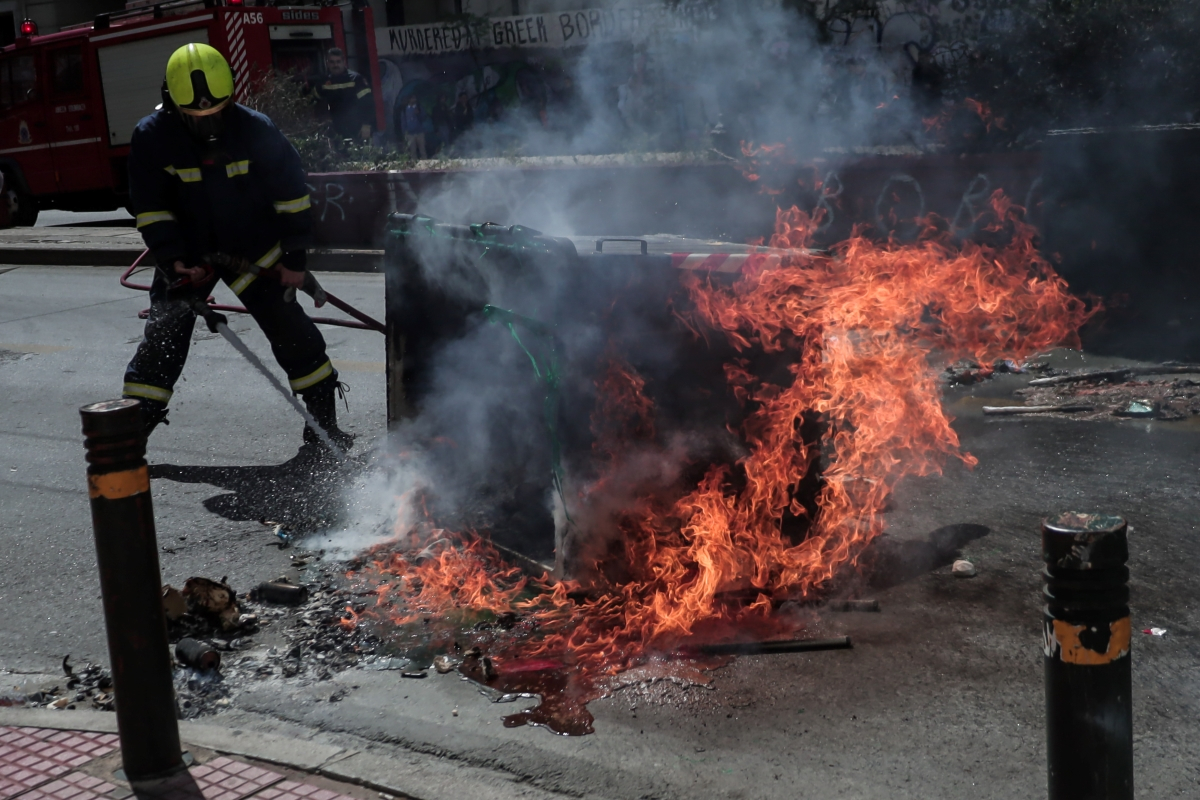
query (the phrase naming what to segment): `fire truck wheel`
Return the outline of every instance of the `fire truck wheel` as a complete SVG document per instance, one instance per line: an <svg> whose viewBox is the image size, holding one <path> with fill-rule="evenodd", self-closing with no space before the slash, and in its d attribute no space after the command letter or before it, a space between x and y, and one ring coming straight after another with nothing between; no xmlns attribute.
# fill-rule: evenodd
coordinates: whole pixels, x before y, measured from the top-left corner
<svg viewBox="0 0 1200 800"><path fill-rule="evenodd" d="M35 225L40 211L35 196L16 191L11 194L12 199L10 203L12 207L11 217L13 225L19 227L31 227Z"/></svg>
<svg viewBox="0 0 1200 800"><path fill-rule="evenodd" d="M36 222L39 210L36 198L21 191L19 187L19 183L9 169L2 169L2 173L4 190L0 202L4 202L8 207L10 224L14 226L23 227L33 226Z"/></svg>

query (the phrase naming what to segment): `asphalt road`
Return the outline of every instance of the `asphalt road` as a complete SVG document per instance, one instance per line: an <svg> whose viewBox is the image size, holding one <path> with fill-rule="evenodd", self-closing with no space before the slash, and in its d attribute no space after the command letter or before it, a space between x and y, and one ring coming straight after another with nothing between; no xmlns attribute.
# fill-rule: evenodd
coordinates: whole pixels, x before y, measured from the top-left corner
<svg viewBox="0 0 1200 800"><path fill-rule="evenodd" d="M502 727L515 705L495 705L453 674L408 681L392 673L347 671L332 686L266 681L239 695L225 718L250 727L354 733L402 751L429 754L527 786L532 796L640 798L1024 798L1045 796L1040 594L1039 519L1062 509L1123 513L1131 522L1133 628L1166 627L1165 637L1134 634L1135 760L1138 798L1200 798L1200 551L1197 474L1200 426L1190 423L982 418L979 408L1023 385L1019 377L1007 376L946 395L964 445L981 463L901 485L888 516L891 537L917 543L942 526L967 523L989 531L963 548L980 570L975 580L954 579L945 565L893 575L892 586L871 589L884 608L879 614L826 614L820 630L853 635L854 650L742 658L712 674L708 687L665 682L633 686L592 704L597 733L563 739L538 729ZM104 655L77 408L118 394L122 369L141 332L136 313L145 300L116 285L117 270L26 267L0 274L0 542L7 556L0 596L0 669L50 672L67 651L80 660ZM255 516L288 511L244 502L255 485L280 478L270 470L290 458L300 441L300 424L224 342L201 332L173 406L171 426L154 434L150 450L164 580L227 575L236 587L274 576L287 562ZM352 387L348 423L367 440L383 432L383 341L377 334L337 330L326 333ZM383 314L379 275L328 275L325 285L373 314ZM236 325L260 353L267 345L248 320Z"/></svg>
<svg viewBox="0 0 1200 800"><path fill-rule="evenodd" d="M124 209L102 212L72 212L53 209L45 209L39 212L36 227L66 226L75 227L79 226L100 225L106 226L115 225L133 225L133 218Z"/></svg>
<svg viewBox="0 0 1200 800"><path fill-rule="evenodd" d="M141 336L143 324L136 313L148 305L147 296L118 285L119 268L1 267L0 311L0 545L9 556L0 588L0 669L43 670L70 651L77 661L104 659L106 654L86 492L79 406L120 395L124 369ZM289 493L279 493L278 505L239 502L250 477L270 482L273 468L296 455L304 422L226 342L199 324L195 332L189 360L171 405L170 425L155 431L147 455L155 473L172 476L152 482L158 534L167 551L160 554L163 579L177 585L189 576L229 577L234 586L246 587L277 576L288 560L259 518L287 519ZM383 336L372 332L322 325L330 353L350 387L348 412L342 407L342 422L368 443L385 428ZM320 276L326 288L377 318L383 318L382 277L377 275L334 274ZM268 344L249 317L232 315L231 326L273 367ZM225 303L236 301L223 284L215 293ZM214 472L215 466L244 468Z"/></svg>

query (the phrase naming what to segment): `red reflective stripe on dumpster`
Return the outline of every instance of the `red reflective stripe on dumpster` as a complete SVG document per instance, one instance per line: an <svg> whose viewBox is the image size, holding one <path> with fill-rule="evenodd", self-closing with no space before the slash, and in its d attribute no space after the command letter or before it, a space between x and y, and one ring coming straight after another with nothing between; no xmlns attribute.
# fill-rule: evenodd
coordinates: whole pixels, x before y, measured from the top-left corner
<svg viewBox="0 0 1200 800"><path fill-rule="evenodd" d="M671 253L673 267L681 269L727 273L740 272L748 258L748 254L694 253Z"/></svg>

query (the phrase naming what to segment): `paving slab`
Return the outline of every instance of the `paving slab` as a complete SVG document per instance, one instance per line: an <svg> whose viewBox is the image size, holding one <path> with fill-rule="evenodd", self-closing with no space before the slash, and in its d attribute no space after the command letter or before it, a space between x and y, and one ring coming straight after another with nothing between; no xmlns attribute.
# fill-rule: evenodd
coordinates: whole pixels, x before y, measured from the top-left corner
<svg viewBox="0 0 1200 800"><path fill-rule="evenodd" d="M0 726L0 799L11 800L122 800L134 795L141 800L334 800L364 800L362 792L324 778L310 780L303 765L290 764L286 774L263 765L208 752L207 748L190 747L195 759L187 769L163 779L131 785L114 770L119 764L117 735L108 733L26 726ZM87 715L64 715L81 721ZM34 718L36 714L15 714L19 717Z"/></svg>

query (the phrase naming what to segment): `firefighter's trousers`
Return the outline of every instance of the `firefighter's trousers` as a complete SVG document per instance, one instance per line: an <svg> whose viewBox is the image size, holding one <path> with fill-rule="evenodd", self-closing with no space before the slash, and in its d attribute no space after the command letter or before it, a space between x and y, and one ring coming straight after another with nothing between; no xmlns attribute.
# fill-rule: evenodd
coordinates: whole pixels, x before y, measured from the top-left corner
<svg viewBox="0 0 1200 800"><path fill-rule="evenodd" d="M284 288L277 282L268 278L234 274L222 277L253 317L269 341L276 360L286 373L292 390L303 395L336 382L337 374L326 354L326 346L323 336L297 302L287 303L283 297ZM186 361L197 316L184 301L167 298L167 284L161 273L156 272L151 291L151 307L143 338L126 370L123 395L141 400L148 411L163 413Z"/></svg>

